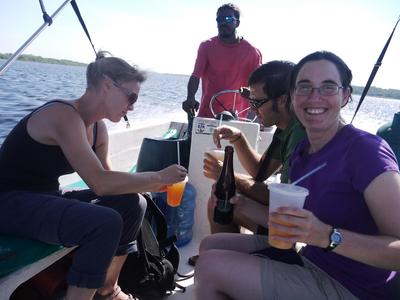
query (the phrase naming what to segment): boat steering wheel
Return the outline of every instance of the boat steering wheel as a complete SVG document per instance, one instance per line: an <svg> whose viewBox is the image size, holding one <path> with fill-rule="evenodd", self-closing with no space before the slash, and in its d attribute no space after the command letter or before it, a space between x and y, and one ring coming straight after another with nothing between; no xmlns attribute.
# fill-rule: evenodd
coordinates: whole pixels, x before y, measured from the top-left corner
<svg viewBox="0 0 400 300"><path fill-rule="evenodd" d="M214 118L219 120L220 119L228 121L231 120L237 120L247 122L253 122L256 120L256 116L252 119L244 117L239 117L239 114L250 109L250 106L247 108L239 112L235 109L236 103L236 97L241 96L247 98L249 97L249 90L246 88L241 88L237 90L225 90L218 92L212 96L209 105L210 110ZM219 96L224 94L233 94L233 106L232 110L228 110L218 99L218 95ZM216 113L213 108L214 102L217 102L225 110L219 113Z"/></svg>

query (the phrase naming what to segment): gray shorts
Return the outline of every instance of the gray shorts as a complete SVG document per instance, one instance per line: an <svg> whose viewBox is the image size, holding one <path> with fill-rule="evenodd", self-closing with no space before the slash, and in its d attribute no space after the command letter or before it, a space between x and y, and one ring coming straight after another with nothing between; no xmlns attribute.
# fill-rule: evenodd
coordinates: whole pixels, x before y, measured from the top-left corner
<svg viewBox="0 0 400 300"><path fill-rule="evenodd" d="M338 300L356 300L357 298L337 281L311 262L306 257L301 257L305 266L284 263L267 258L264 259L261 269L261 277L263 285L263 300L272 299L281 299L288 300L293 299L297 300L302 299L314 299L319 300L323 299ZM260 243L260 248L265 247L267 240L267 236L259 236L257 243Z"/></svg>

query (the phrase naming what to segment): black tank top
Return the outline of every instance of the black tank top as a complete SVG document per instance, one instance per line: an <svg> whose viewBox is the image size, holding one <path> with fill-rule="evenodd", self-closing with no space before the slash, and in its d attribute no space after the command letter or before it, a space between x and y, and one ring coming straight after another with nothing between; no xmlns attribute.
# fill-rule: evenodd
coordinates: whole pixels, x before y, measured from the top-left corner
<svg viewBox="0 0 400 300"><path fill-rule="evenodd" d="M73 173L74 170L67 160L61 148L55 145L46 145L38 142L31 138L27 131L27 123L31 115L38 110L51 103L58 102L76 108L67 102L57 101L51 101L39 107L21 120L12 130L4 141L0 150L0 191L5 191L20 190L36 192L53 192L58 191L59 187L58 177L62 175ZM93 149L96 142L97 132L97 122L94 127L94 138Z"/></svg>

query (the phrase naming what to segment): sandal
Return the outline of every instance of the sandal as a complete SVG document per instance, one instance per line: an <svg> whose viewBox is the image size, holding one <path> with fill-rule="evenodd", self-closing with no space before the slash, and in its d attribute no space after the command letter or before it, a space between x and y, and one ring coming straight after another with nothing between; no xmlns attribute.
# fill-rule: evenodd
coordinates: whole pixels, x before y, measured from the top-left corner
<svg viewBox="0 0 400 300"><path fill-rule="evenodd" d="M116 298L121 292L122 291L120 287L118 285L115 290L109 294L105 295L102 295L96 292L96 293L93 298L93 300L112 300ZM128 298L128 300L133 300L138 299L132 296L134 295L129 294L127 294Z"/></svg>
<svg viewBox="0 0 400 300"><path fill-rule="evenodd" d="M196 263L198 258L199 258L199 255L194 255L190 257L189 256L188 263L189 265L194 266L195 266Z"/></svg>

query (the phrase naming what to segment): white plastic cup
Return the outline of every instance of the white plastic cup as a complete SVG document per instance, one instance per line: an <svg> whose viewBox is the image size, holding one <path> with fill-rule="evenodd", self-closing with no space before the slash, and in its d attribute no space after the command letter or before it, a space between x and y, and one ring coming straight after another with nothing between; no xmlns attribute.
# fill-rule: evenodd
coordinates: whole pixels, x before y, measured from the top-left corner
<svg viewBox="0 0 400 300"><path fill-rule="evenodd" d="M289 206L301 208L304 206L305 199L309 192L306 188L295 185L283 183L272 183L268 185L269 193L269 213L276 211L280 207L285 206ZM285 249L289 249L293 247L293 244L285 242L274 240L269 239L269 244L276 248ZM285 233L269 228L269 236L273 235L280 236L289 236ZM286 222L281 224L289 227L292 225Z"/></svg>
<svg viewBox="0 0 400 300"><path fill-rule="evenodd" d="M224 153L225 155L224 149L220 148L207 148L206 151L206 153L208 153L216 159L222 161L223 163L224 159Z"/></svg>

